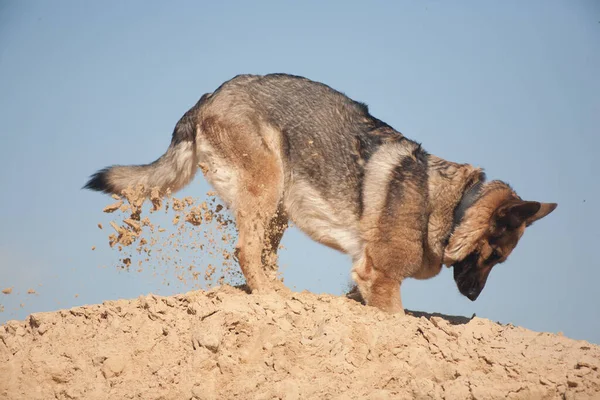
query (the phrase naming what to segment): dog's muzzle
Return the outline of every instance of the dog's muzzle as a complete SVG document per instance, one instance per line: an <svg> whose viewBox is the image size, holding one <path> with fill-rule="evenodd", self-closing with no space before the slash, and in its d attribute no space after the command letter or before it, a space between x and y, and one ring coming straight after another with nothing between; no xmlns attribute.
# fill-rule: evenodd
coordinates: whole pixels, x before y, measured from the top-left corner
<svg viewBox="0 0 600 400"><path fill-rule="evenodd" d="M485 285L485 280L482 281L481 275L477 267L477 262L478 256L475 252L463 260L454 264L453 267L454 279L461 294L463 295L472 301L475 301L479 296Z"/></svg>

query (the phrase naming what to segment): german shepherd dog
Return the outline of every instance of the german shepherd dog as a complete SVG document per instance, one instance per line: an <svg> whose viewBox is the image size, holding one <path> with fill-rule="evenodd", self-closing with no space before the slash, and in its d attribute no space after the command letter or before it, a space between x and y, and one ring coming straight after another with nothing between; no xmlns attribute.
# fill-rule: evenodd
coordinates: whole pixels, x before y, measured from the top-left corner
<svg viewBox="0 0 600 400"><path fill-rule="evenodd" d="M165 154L150 164L138 166L114 166L103 169L92 175L84 188L115 194L135 185L175 192L189 183L199 168L234 215L238 231L237 258L251 292L264 292L282 289L283 283L272 276L278 246L289 220L315 241L348 254L353 261L352 276L365 304L390 312L403 312L399 286L405 278L427 279L439 274L443 265L454 268L454 279L460 292L473 302L479 296L493 267L507 259L528 226L553 211L558 204L522 200L508 184L498 180L486 181L483 170L470 165L451 162L427 153L420 145L370 114L366 105L356 101L324 84L288 74L239 75L224 83L215 92L205 94L176 124L170 145Z"/></svg>

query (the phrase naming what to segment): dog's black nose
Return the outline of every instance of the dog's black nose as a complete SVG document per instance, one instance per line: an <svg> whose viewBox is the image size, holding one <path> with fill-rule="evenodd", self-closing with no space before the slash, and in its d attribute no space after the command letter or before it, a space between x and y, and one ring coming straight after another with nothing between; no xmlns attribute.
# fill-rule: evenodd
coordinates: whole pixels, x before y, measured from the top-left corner
<svg viewBox="0 0 600 400"><path fill-rule="evenodd" d="M465 295L465 296L472 301L475 301L478 297L480 293L480 291L476 289L469 289Z"/></svg>

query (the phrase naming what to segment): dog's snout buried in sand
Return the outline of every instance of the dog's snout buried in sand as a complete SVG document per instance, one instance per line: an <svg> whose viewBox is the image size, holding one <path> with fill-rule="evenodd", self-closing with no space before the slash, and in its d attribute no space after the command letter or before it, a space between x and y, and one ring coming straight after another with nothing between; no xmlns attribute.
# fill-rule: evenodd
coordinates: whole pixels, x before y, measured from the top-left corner
<svg viewBox="0 0 600 400"><path fill-rule="evenodd" d="M136 166L113 166L100 170L91 177L85 188L115 194L138 185L164 193L178 191L190 182L199 168L234 215L239 234L236 248L241 269L252 293L276 290L282 283L265 273L266 266L275 264L277 248L289 220L315 241L348 254L352 259L352 277L365 303L388 312L403 312L399 286L405 278L427 279L437 275L443 266L453 267L456 284L461 293L473 301L479 296L493 267L507 259L528 226L552 212L557 204L522 200L507 183L497 180L487 181L482 169L470 165L451 162L427 153L419 144L370 114L367 107L324 84L301 77L284 74L239 75L224 83L215 92L205 94L177 123L167 152L151 164Z"/></svg>

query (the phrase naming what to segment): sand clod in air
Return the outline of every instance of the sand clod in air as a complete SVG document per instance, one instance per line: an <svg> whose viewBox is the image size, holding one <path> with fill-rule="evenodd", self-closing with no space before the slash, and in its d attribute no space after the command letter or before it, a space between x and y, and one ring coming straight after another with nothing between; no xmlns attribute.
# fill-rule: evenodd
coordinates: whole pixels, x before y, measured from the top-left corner
<svg viewBox="0 0 600 400"><path fill-rule="evenodd" d="M169 190L161 191L157 188L148 189L139 185L122 191L122 196L113 196L117 202L104 207L104 213L111 214L112 220L108 222L112 229L108 234L108 240L110 247L120 253L118 268L128 270L135 264L135 272L142 272L150 269L155 270L154 274L164 276L164 283L168 285L172 277L186 286L191 283L194 287L209 287L221 283L241 284L245 280L235 260L231 256L237 235L235 227L225 206L218 203L215 192L209 192L204 198L182 197L174 197Z"/></svg>

